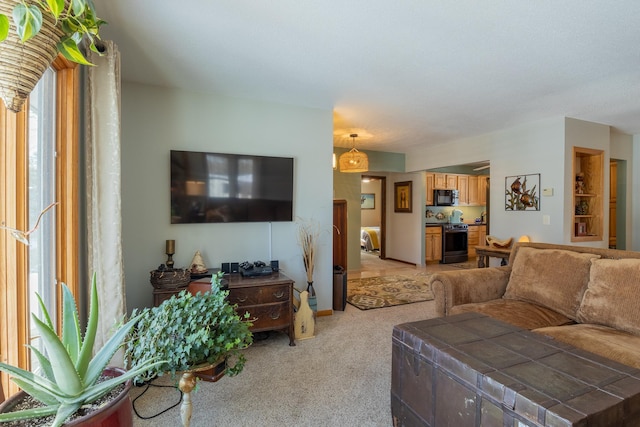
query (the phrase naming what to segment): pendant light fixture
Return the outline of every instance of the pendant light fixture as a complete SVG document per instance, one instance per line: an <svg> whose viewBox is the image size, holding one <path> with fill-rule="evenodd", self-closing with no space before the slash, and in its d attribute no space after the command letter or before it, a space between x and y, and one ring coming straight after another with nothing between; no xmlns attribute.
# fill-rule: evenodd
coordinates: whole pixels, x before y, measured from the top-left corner
<svg viewBox="0 0 640 427"><path fill-rule="evenodd" d="M340 172L353 173L364 172L368 171L368 158L366 154L359 151L355 148L355 139L359 135L354 133L349 135L353 140L353 145L351 150L342 154L339 158L339 166Z"/></svg>

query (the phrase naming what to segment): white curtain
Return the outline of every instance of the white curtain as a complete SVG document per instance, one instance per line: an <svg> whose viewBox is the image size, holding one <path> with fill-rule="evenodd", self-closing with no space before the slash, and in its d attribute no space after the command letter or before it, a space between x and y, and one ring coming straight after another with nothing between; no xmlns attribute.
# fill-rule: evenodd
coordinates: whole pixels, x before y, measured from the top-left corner
<svg viewBox="0 0 640 427"><path fill-rule="evenodd" d="M114 327L122 320L126 313L125 291L121 231L121 95L120 56L117 46L112 41L104 41L104 55L100 56L90 51L86 58L96 66L87 68L86 92L86 163L88 246L88 268L90 277L95 273L97 277L100 317L95 349L99 349L113 333ZM123 367L123 353L121 350L110 363L115 366Z"/></svg>

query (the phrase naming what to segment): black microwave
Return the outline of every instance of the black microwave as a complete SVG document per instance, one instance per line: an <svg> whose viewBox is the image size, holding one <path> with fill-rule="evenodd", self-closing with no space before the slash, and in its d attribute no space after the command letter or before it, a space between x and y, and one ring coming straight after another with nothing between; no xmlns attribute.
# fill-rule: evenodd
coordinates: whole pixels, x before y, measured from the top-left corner
<svg viewBox="0 0 640 427"><path fill-rule="evenodd" d="M458 206L459 195L458 190L454 190L434 189L434 206Z"/></svg>

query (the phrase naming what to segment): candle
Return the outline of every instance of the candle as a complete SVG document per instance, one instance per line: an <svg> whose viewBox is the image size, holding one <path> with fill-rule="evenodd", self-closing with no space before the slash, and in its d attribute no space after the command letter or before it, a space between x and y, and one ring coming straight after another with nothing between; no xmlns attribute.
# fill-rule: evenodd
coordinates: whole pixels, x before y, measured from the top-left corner
<svg viewBox="0 0 640 427"><path fill-rule="evenodd" d="M166 253L169 254L174 254L175 252L175 240L166 240Z"/></svg>

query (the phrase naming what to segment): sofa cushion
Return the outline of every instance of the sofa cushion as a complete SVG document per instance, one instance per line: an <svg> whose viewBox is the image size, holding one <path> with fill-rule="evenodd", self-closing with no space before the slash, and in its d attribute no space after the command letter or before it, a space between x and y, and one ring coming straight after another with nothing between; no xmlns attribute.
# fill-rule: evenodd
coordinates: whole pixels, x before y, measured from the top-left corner
<svg viewBox="0 0 640 427"><path fill-rule="evenodd" d="M571 319L557 312L539 305L517 300L501 299L487 301L488 302L462 304L452 307L450 311L450 315L468 312L478 312L494 318L520 327L526 329L534 329L549 326L563 325L573 323Z"/></svg>
<svg viewBox="0 0 640 427"><path fill-rule="evenodd" d="M580 306L578 310L578 320L582 323L595 323L608 326L635 334L640 336L640 259L601 259L593 262L591 269L590 278Z"/></svg>
<svg viewBox="0 0 640 427"><path fill-rule="evenodd" d="M554 310L573 320L577 318L577 310L581 302L584 291L589 280L589 273L592 259L598 259L599 255L588 253L582 253L559 249L539 249L527 247L522 247L518 251L513 261L512 270L505 293L504 298L531 302Z"/></svg>
<svg viewBox="0 0 640 427"><path fill-rule="evenodd" d="M601 325L589 324L575 324L566 326L548 327L534 330L534 332L544 334L560 341L601 356L635 368L640 368L640 337L628 333L624 331Z"/></svg>

